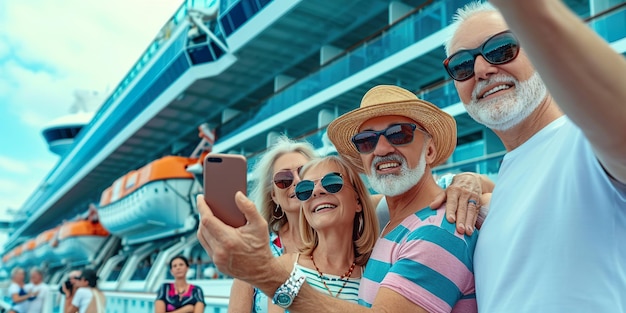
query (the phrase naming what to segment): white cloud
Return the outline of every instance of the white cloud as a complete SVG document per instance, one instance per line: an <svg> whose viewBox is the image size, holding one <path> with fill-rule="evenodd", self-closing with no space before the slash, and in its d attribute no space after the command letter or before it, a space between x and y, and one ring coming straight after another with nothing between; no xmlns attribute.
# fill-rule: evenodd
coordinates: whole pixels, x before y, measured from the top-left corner
<svg viewBox="0 0 626 313"><path fill-rule="evenodd" d="M5 209L10 208L14 210L20 209L28 197L32 195L34 191L41 183L48 172L53 166L56 160L52 158L48 159L35 159L35 161L29 161L17 160L2 156L0 156L0 199L2 199L0 206L0 221L13 218L13 215L6 213Z"/></svg>
<svg viewBox="0 0 626 313"><path fill-rule="evenodd" d="M16 84L12 97L15 103L21 103L14 109L30 124L37 125L43 121L66 114L73 100L73 91L78 88L104 92L114 89L137 60L165 23L180 5L181 1L117 0L100 2L78 0L56 1L42 0L16 1L5 2L5 10L4 22L0 22L3 29L12 29L5 36L10 48L3 49L14 52L16 60L5 65L4 71L10 80Z"/></svg>
<svg viewBox="0 0 626 313"><path fill-rule="evenodd" d="M4 171L9 172L16 174L23 174L28 173L28 163L23 161L17 160L2 156L0 156L0 171ZM0 180L0 187L2 187L1 182Z"/></svg>
<svg viewBox="0 0 626 313"><path fill-rule="evenodd" d="M57 162L57 157L45 151L43 139L40 134L43 125L60 116L66 115L74 100L74 90L79 89L95 90L103 93L114 89L152 41L161 28L180 6L183 0L121 0L99 1L69 0L7 0L0 2L0 126L1 132L14 134L11 143L0 145L0 220L4 218L6 208L19 209ZM17 150L25 150L24 155L15 156ZM7 119L14 119L13 123L7 123ZM32 142L33 137L42 141Z"/></svg>
<svg viewBox="0 0 626 313"><path fill-rule="evenodd" d="M8 56L10 52L9 46L7 42L1 38L0 39L0 59L4 58Z"/></svg>

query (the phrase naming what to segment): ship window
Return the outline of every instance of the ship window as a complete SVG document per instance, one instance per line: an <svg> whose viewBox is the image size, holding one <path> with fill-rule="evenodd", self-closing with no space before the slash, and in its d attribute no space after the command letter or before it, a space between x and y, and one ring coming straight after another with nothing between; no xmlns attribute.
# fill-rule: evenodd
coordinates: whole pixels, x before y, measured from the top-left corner
<svg viewBox="0 0 626 313"><path fill-rule="evenodd" d="M113 282L117 280L125 264L126 260L127 259L122 259L124 260L121 260L116 264L111 272L106 279L107 282Z"/></svg>
<svg viewBox="0 0 626 313"><path fill-rule="evenodd" d="M119 179L114 183L112 192L111 199L110 201L113 202L119 199L121 194L122 184L122 179Z"/></svg>
<svg viewBox="0 0 626 313"><path fill-rule="evenodd" d="M152 267L153 262L153 255L151 254L147 256L141 261L140 261L137 267L133 273L130 279L132 281L142 281L146 279Z"/></svg>
<svg viewBox="0 0 626 313"><path fill-rule="evenodd" d="M128 177L125 185L125 189L127 190L135 186L135 184L137 180L137 172L135 172Z"/></svg>
<svg viewBox="0 0 626 313"><path fill-rule="evenodd" d="M219 272L214 264L208 255L198 242L192 249L190 253L190 270L187 276L189 280L190 279L200 280L215 279L227 278L229 277Z"/></svg>
<svg viewBox="0 0 626 313"><path fill-rule="evenodd" d="M71 139L75 138L82 128L82 126L78 127L70 127L56 128L48 129L43 132L43 135L48 142L50 142L62 139Z"/></svg>

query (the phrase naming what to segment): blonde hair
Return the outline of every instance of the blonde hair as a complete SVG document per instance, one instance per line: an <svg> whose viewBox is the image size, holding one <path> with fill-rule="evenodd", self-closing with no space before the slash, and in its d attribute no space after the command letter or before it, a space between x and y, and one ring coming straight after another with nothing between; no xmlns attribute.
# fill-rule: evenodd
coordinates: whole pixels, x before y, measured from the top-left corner
<svg viewBox="0 0 626 313"><path fill-rule="evenodd" d="M479 0L471 2L462 7L457 9L456 13L452 17L452 23L449 25L452 30L452 35L444 41L444 45L446 56L450 56L450 48L451 42L461 24L471 17L479 13L486 12L500 12L488 2L483 2Z"/></svg>
<svg viewBox="0 0 626 313"><path fill-rule="evenodd" d="M310 169L317 166L327 164L335 164L345 173L344 184L351 184L355 191L362 207L362 211L355 214L353 226L353 244L355 255L355 263L361 266L366 265L379 233L379 227L375 208L370 195L362 180L356 170L352 167L343 159L337 156L328 156L321 159L314 160L306 164L301 171L301 175ZM301 251L305 254L309 255L313 253L319 242L317 233L307 221L301 210L299 221L300 231L303 245ZM361 234L359 231L360 216L362 216L363 222L363 228Z"/></svg>
<svg viewBox="0 0 626 313"><path fill-rule="evenodd" d="M280 219L276 219L273 215L273 211L277 208L272 198L273 184L273 167L277 159L283 155L290 153L299 153L310 160L316 158L317 155L313 147L310 143L302 141L298 142L290 139L285 136L281 136L277 140L263 155L256 164L253 173L253 177L256 181L252 190L250 197L255 203L261 214L268 223L270 231L277 232L284 225L288 222L284 214Z"/></svg>

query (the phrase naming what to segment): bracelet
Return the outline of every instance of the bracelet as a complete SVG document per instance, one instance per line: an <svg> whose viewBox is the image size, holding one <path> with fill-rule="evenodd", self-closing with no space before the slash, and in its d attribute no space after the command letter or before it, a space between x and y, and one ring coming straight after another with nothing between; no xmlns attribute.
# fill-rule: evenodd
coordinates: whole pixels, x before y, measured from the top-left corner
<svg viewBox="0 0 626 313"><path fill-rule="evenodd" d="M293 302L299 291L306 279L304 275L298 276L298 275L295 265L290 276L276 291L272 299L273 304L275 304L285 309L289 307Z"/></svg>

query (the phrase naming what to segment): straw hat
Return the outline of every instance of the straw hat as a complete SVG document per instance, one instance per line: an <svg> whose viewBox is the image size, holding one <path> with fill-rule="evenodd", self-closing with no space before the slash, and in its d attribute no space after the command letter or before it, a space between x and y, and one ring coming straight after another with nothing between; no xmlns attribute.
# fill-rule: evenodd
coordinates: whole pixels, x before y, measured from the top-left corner
<svg viewBox="0 0 626 313"><path fill-rule="evenodd" d="M431 103L420 99L413 93L400 87L387 85L378 85L369 90L363 97L359 108L344 114L330 123L327 129L328 136L336 148L339 154L361 172L364 172L363 166L359 153L351 140L354 135L358 133L361 126L365 121L375 117L397 115L412 119L431 135L437 154L430 167L434 167L446 161L454 151L456 144L456 123L454 118Z"/></svg>

